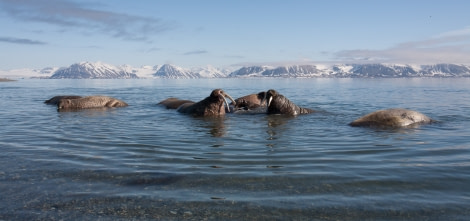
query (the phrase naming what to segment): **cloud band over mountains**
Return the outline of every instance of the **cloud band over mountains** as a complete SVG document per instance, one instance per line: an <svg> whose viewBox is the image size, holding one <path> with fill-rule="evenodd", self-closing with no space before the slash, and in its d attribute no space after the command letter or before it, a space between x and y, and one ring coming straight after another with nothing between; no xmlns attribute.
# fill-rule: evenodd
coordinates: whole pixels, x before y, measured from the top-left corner
<svg viewBox="0 0 470 221"><path fill-rule="evenodd" d="M415 63L419 64L436 63L455 63L470 64L470 27L466 27L466 28L441 34L432 38L420 41L413 41L402 43L390 48L381 50L366 50L362 49L354 50L345 50L334 53L335 60L361 62L367 63L374 62L379 63L383 62L398 63Z"/></svg>

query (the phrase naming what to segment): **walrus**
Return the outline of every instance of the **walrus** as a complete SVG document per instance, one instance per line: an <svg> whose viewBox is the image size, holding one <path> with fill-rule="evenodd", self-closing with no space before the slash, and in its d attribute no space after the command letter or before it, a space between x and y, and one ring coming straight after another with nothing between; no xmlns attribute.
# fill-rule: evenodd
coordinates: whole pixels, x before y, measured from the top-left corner
<svg viewBox="0 0 470 221"><path fill-rule="evenodd" d="M350 126L357 127L389 127L393 128L400 127L410 127L422 124L425 124L433 122L433 120L427 116L419 112L411 110L398 108L388 109L376 111L368 114L349 123Z"/></svg>
<svg viewBox="0 0 470 221"><path fill-rule="evenodd" d="M196 103L187 103L183 104L179 107L178 107L177 111L181 113L190 114L197 117L218 116L225 115L226 111L224 104L226 104L228 108L228 103L224 98L229 98L235 105L236 103L231 96L226 93L221 89L216 89L211 92L210 96L209 96L202 100Z"/></svg>
<svg viewBox="0 0 470 221"><path fill-rule="evenodd" d="M49 105L57 105L61 99L73 99L82 98L81 96L71 95L63 95L59 96L55 96L48 100L47 100L43 102Z"/></svg>
<svg viewBox="0 0 470 221"><path fill-rule="evenodd" d="M236 105L232 104L235 110L250 110L265 106L266 106L265 101L264 103L266 96L266 92L263 91L256 94L251 94L235 99Z"/></svg>
<svg viewBox="0 0 470 221"><path fill-rule="evenodd" d="M129 105L125 102L112 97L99 95L95 95L93 96L89 96L81 98L73 99L61 99L57 105L58 109L58 110L77 109L99 108L108 107L125 107Z"/></svg>
<svg viewBox="0 0 470 221"><path fill-rule="evenodd" d="M171 97L172 98L168 98L159 102L157 105L161 105L166 107L168 109L176 109L183 104L187 103L192 104L196 103L195 102L188 100L181 100L177 98Z"/></svg>
<svg viewBox="0 0 470 221"><path fill-rule="evenodd" d="M307 108L303 108L298 106L281 94L280 94L276 91L272 89L271 89L266 92L267 108L267 114L276 114L291 115L293 116L301 114L307 114L315 112L314 110Z"/></svg>

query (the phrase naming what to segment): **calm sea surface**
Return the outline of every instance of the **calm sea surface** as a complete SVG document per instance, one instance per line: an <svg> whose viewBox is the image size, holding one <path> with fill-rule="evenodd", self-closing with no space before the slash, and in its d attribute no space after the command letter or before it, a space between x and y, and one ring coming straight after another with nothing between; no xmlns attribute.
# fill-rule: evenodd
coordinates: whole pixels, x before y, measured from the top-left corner
<svg viewBox="0 0 470 221"><path fill-rule="evenodd" d="M470 79L208 79L186 80L149 79L127 80L50 80L26 79L13 82L0 82L0 220L104 220L135 219L246 220L300 219L309 220L468 220L470 216ZM155 105L169 96L198 101L208 96L214 88L222 88L234 98L274 88L298 105L318 110L314 114L295 117L229 114L220 118L195 118ZM439 122L413 129L385 130L348 127L349 122L369 112L392 107L408 108L422 112ZM92 95L97 94L113 96L129 103L129 107L104 110L89 110L77 112L57 112L55 106L45 105L43 101L57 95Z"/></svg>

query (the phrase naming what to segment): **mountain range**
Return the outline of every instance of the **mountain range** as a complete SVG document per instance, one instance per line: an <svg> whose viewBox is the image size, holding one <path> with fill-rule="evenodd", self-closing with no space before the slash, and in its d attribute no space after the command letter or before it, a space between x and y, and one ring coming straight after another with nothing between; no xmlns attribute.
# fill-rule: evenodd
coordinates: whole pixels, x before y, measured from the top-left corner
<svg viewBox="0 0 470 221"><path fill-rule="evenodd" d="M325 65L321 64L303 65L290 65L274 67L270 66L254 66L242 67L232 71L228 69L219 69L209 65L209 66L187 69L169 64L150 66L144 66L137 68L128 65L116 66L100 62L80 62L64 68L54 68L50 67L39 70L20 69L9 71L0 71L0 77L26 77L58 79L66 78L77 79L119 79L142 78L158 78L181 79L208 78L239 78L262 77L306 78L393 78L416 77L470 77L470 65L454 64L414 65L390 64L347 64Z"/></svg>
<svg viewBox="0 0 470 221"><path fill-rule="evenodd" d="M415 77L470 77L470 66L465 65L449 64L421 65L378 64L341 64L339 65L295 65L275 67L259 66L244 67L229 74L228 77L295 77L312 78L316 77L331 78L392 78Z"/></svg>

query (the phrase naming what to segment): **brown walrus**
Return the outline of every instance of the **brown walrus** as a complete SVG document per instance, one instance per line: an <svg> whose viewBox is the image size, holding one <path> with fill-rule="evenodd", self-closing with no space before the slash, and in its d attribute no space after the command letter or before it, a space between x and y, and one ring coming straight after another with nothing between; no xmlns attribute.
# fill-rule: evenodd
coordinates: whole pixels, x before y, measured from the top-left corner
<svg viewBox="0 0 470 221"><path fill-rule="evenodd" d="M291 115L293 116L301 114L307 114L315 112L314 110L307 108L303 108L298 106L292 102L284 96L280 94L276 91L272 89L271 89L266 92L267 107L268 106L267 110L267 114L276 114Z"/></svg>
<svg viewBox="0 0 470 221"><path fill-rule="evenodd" d="M205 116L203 117L210 116L218 116L225 115L226 111L224 104L226 104L228 108L228 103L225 99L226 97L230 99L235 105L236 103L231 96L226 93L221 89L216 89L211 92L210 96L196 103L186 103L180 106L177 110L179 112L193 115L198 117Z"/></svg>
<svg viewBox="0 0 470 221"><path fill-rule="evenodd" d="M183 104L187 103L194 104L195 102L188 100L181 100L177 98L171 97L172 98L168 98L159 102L157 105L161 105L166 107L168 109L176 109L182 105Z"/></svg>
<svg viewBox="0 0 470 221"><path fill-rule="evenodd" d="M63 95L59 96L55 96L48 100L47 100L43 102L49 105L57 105L61 99L73 99L82 98L81 96L71 95Z"/></svg>
<svg viewBox="0 0 470 221"><path fill-rule="evenodd" d="M256 94L251 94L235 99L236 105L232 104L235 110L241 109L244 110L249 110L258 108L266 105L264 101L266 96L266 92L263 91Z"/></svg>
<svg viewBox="0 0 470 221"><path fill-rule="evenodd" d="M95 95L93 96L89 96L81 98L73 99L61 99L57 105L58 109L58 110L77 109L99 108L108 107L125 107L129 105L125 102L112 97L99 95Z"/></svg>
<svg viewBox="0 0 470 221"><path fill-rule="evenodd" d="M429 123L433 122L433 120L425 115L416 111L398 108L388 109L376 111L368 114L360 118L355 120L348 125L352 126L375 127L412 127L417 125Z"/></svg>

